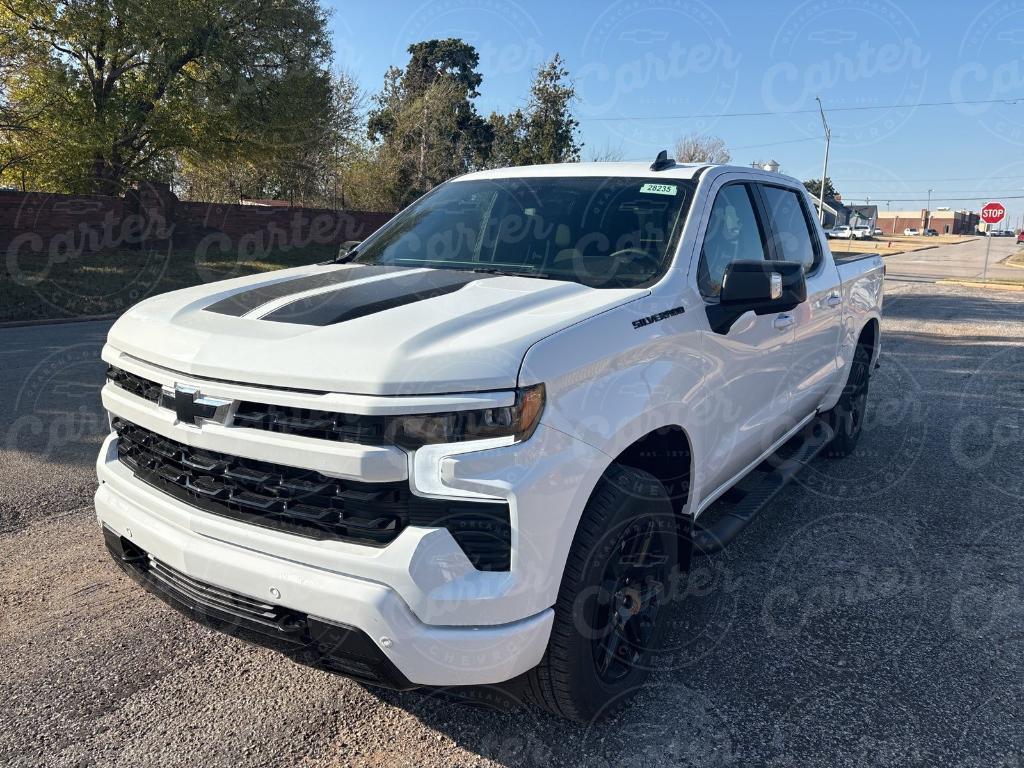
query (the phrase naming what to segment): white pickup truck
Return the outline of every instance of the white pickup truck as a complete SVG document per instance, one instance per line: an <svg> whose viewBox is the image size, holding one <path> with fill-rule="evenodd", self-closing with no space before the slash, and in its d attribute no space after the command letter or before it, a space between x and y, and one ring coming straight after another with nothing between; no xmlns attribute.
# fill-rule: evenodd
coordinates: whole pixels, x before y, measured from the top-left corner
<svg viewBox="0 0 1024 768"><path fill-rule="evenodd" d="M745 167L677 164L662 153L654 163L567 164L475 172L441 184L337 261L183 289L138 303L114 324L102 356L110 368L101 396L112 426L99 457L95 506L108 549L124 571L189 616L307 663L369 683L397 688L506 685L558 715L586 721L645 679L692 555L725 545L792 475L820 452L840 457L852 451L860 433L872 367L879 355L883 265L877 256L836 263L800 181Z"/></svg>

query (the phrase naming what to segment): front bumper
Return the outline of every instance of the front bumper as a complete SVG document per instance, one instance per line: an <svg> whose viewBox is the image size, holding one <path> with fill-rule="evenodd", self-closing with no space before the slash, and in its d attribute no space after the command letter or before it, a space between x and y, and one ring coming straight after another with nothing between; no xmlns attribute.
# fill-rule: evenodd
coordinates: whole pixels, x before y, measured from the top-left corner
<svg viewBox="0 0 1024 768"><path fill-rule="evenodd" d="M271 648L299 663L339 673L360 681L398 690L416 688L387 658L367 634L354 627L325 621L261 601L257 601L196 581L156 560L126 539L104 525L103 530L107 550L120 568L148 591L188 617L209 627L254 644Z"/></svg>
<svg viewBox="0 0 1024 768"><path fill-rule="evenodd" d="M550 607L522 620L488 626L447 626L422 623L396 591L385 584L232 543L217 535L222 526L250 527L209 518L123 474L117 460L104 461L102 454L99 466L100 484L95 497L96 514L108 537L120 538L188 579L252 600L270 604L329 626L349 628L364 636L397 674L379 675L381 684L396 687L494 684L510 679L537 665L545 651L554 614ZM446 530L418 531L420 561L435 547L429 537L441 533L452 547L457 547ZM297 659L315 664L300 647ZM398 546L397 541L383 550L372 550L377 556ZM333 670L355 677L360 676L335 665ZM270 534L256 530L250 533L257 539ZM407 570L415 570L417 562L406 562ZM110 457L109 443L103 453Z"/></svg>

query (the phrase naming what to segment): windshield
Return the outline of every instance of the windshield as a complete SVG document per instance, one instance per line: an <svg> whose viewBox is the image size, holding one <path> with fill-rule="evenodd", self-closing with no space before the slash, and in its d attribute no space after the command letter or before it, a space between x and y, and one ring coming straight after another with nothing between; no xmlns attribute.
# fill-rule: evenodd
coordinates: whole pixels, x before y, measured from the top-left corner
<svg viewBox="0 0 1024 768"><path fill-rule="evenodd" d="M653 283L667 268L694 188L692 182L675 179L604 177L522 177L516 178L460 181L443 184L401 213L357 251L356 262L365 264L462 269L571 281L598 288L642 287Z"/></svg>

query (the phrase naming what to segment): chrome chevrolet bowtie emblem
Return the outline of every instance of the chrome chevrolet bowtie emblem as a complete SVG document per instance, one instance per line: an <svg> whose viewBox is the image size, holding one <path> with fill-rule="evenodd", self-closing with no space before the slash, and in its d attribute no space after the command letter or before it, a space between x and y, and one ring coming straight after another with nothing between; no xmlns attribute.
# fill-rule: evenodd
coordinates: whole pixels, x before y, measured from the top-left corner
<svg viewBox="0 0 1024 768"><path fill-rule="evenodd" d="M197 387L179 384L175 384L173 389L165 387L162 389L161 406L174 410L178 421L198 427L202 421L215 421L221 423L226 421L228 411L233 401L201 395Z"/></svg>

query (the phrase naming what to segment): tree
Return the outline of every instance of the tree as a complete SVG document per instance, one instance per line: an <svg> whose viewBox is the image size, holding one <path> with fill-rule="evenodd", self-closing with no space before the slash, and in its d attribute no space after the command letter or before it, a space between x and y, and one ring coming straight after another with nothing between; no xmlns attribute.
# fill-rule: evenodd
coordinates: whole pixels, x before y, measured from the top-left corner
<svg viewBox="0 0 1024 768"><path fill-rule="evenodd" d="M478 114L472 100L476 98L482 78L476 70L480 57L472 46L459 39L421 41L409 47L410 59L404 70L392 67L386 72L384 86L374 99L375 107L370 113L367 127L369 139L375 143L376 159L392 190L391 207L400 207L445 180L480 166L486 158L491 142L491 128Z"/></svg>
<svg viewBox="0 0 1024 768"><path fill-rule="evenodd" d="M326 67L330 54L325 14L316 0L217 0L0 0L0 28L14 33L0 36L0 60L19 62L18 68L0 69L0 91L19 113L32 116L29 129L15 138L22 166L36 188L117 194L137 180L169 177L179 153L196 162L222 162L233 156L273 155L319 139L330 104L331 82Z"/></svg>
<svg viewBox="0 0 1024 768"><path fill-rule="evenodd" d="M618 162L625 160L625 153L621 145L617 146L613 146L607 143L603 148L591 151L589 158L589 162Z"/></svg>
<svg viewBox="0 0 1024 768"><path fill-rule="evenodd" d="M250 142L245 147L235 146L232 151L211 157L185 150L177 156L176 187L183 196L194 199L228 202L243 198L276 198L313 206L336 207L343 204L343 182L341 175L347 161L362 149L364 128L362 121L362 94L355 80L348 74L343 73L334 78L327 92L317 86L306 91L296 87L293 94L272 101L278 106L285 105L290 112L315 116L306 125L292 126L285 115L254 113L253 120L263 120L267 135L277 137L263 145ZM315 104L306 106L287 104L288 99L300 100L314 98Z"/></svg>
<svg viewBox="0 0 1024 768"><path fill-rule="evenodd" d="M814 199L818 199L820 195L821 183L821 179L811 179L803 182L806 188ZM838 193L834 187L832 181L829 177L825 177L825 198L835 198Z"/></svg>
<svg viewBox="0 0 1024 768"><path fill-rule="evenodd" d="M489 163L495 167L579 161L582 144L578 140L578 122L571 113L577 93L562 59L557 52L551 60L539 68L532 83L529 102L525 110L518 109L507 115L493 114L488 118L494 134Z"/></svg>
<svg viewBox="0 0 1024 768"><path fill-rule="evenodd" d="M721 164L730 162L731 156L726 147L724 140L718 137L695 133L691 133L678 140L675 149L675 159L682 163L708 163Z"/></svg>

